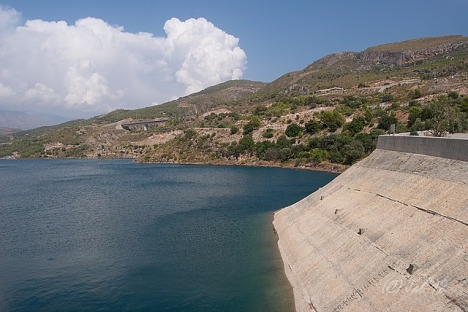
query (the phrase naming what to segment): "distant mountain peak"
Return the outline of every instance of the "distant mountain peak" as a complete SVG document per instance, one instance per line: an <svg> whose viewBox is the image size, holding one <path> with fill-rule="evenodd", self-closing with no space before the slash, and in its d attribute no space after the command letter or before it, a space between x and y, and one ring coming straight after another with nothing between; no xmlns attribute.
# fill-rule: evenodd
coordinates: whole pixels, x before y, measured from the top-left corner
<svg viewBox="0 0 468 312"><path fill-rule="evenodd" d="M59 124L69 119L64 117L41 113L29 111L16 111L0 110L0 128L7 128L20 129L24 130L31 129L43 126L49 126Z"/></svg>

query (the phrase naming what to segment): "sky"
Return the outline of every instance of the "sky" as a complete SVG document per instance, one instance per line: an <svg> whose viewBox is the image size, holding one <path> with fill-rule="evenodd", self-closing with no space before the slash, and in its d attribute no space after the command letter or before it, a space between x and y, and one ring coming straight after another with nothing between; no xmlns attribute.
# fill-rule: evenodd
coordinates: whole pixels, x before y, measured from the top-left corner
<svg viewBox="0 0 468 312"><path fill-rule="evenodd" d="M234 1L196 0L80 0L75 1L53 0L0 0L0 110L33 111L72 118L87 118L120 108L133 109L164 103L231 79L246 79L265 82L270 82L289 72L303 69L311 63L331 53L345 51L361 51L371 46L417 38L459 34L468 36L468 0L397 0L387 1L365 0L293 0L289 1L239 0Z"/></svg>

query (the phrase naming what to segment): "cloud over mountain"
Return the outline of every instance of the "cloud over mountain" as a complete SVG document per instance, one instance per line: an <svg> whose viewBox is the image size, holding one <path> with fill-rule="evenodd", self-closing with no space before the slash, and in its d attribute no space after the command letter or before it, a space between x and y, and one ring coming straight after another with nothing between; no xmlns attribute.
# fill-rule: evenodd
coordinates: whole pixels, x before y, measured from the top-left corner
<svg viewBox="0 0 468 312"><path fill-rule="evenodd" d="M20 14L11 8L0 7L0 109L21 110L25 109L66 115L73 117L86 117L119 108L135 108L163 102L198 91L208 86L228 80L241 78L246 64L246 55L239 45L239 39L221 30L204 18L190 19L183 21L173 18L167 21L164 26L166 37L156 37L149 33L133 33L125 32L123 27L110 25L103 20L89 17L76 21L74 25L69 25L63 21L54 22L39 20L29 20L22 24Z"/></svg>

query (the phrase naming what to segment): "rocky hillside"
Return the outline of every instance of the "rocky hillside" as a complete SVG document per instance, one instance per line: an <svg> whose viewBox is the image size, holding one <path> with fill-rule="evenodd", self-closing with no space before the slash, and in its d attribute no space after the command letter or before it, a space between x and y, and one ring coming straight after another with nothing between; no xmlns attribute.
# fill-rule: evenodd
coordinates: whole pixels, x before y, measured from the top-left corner
<svg viewBox="0 0 468 312"><path fill-rule="evenodd" d="M452 66L463 67L467 66L466 54L468 50L468 37L462 36L448 36L444 37L423 38L395 43L391 43L369 48L361 52L340 52L329 55L313 63L301 71L288 73L268 86L275 89L286 90L284 87L299 89L306 92L311 92L335 86L348 87L356 86L365 81L384 77L398 69L399 77L412 77L419 76L423 73L427 74L425 78L445 76L448 71L455 71ZM443 62L443 58L450 59L451 62Z"/></svg>
<svg viewBox="0 0 468 312"><path fill-rule="evenodd" d="M360 71L371 70L375 67L388 66L388 67L403 66L414 64L419 61L424 62L439 55L448 54L455 51L459 51L468 48L468 38L463 36L449 36L445 37L423 38L395 43L385 44L369 48L361 52L349 52L332 54L311 65L311 68L322 68L332 66L338 62L342 62L348 60L353 60L355 63L355 70Z"/></svg>
<svg viewBox="0 0 468 312"><path fill-rule="evenodd" d="M377 136L388 131L391 124L396 124L396 132L423 131L439 135L449 132L466 130L468 126L468 37L458 36L424 38L372 47L360 52L341 52L326 56L300 71L288 73L269 84L244 80L226 82L171 102L136 110L119 110L87 120L79 120L52 127L45 127L0 137L0 157L129 157L148 162L245 164L320 167L330 170L340 170L367 155L374 149ZM154 119L169 119L165 123L127 127L120 125Z"/></svg>

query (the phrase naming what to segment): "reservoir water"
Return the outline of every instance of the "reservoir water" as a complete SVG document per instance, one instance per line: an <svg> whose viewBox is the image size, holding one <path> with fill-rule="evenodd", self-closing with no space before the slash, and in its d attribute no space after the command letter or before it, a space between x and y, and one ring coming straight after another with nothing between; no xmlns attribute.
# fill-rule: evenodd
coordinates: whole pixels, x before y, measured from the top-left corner
<svg viewBox="0 0 468 312"><path fill-rule="evenodd" d="M138 164L128 160L0 160L0 311L287 311L293 309L292 291L285 277L272 226L272 212L296 202L332 180L336 175L331 173L272 168L248 167Z"/></svg>

